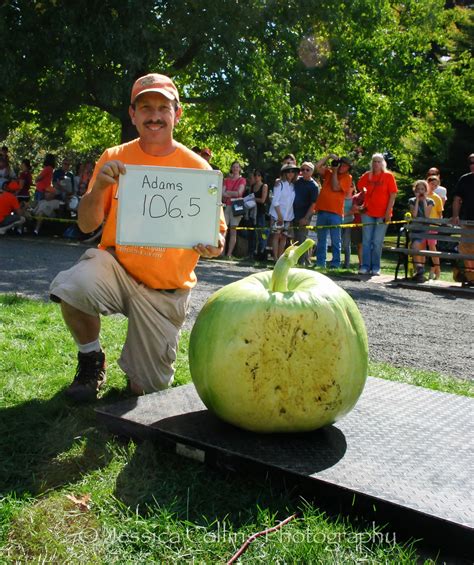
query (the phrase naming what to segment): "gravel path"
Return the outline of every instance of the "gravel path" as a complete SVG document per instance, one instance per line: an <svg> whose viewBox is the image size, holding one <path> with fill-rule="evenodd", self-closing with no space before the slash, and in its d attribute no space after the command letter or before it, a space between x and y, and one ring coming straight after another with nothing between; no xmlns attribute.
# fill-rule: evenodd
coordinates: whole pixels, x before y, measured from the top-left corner
<svg viewBox="0 0 474 565"><path fill-rule="evenodd" d="M359 306L367 326L370 356L373 361L386 362L399 367L414 367L466 379L474 379L474 306L472 299L399 288L392 288L379 283L345 279L337 279L338 284L350 294ZM18 292L37 299L48 300L48 284L56 273L72 265L83 252L87 246L53 239L36 239L3 236L0 240L0 292ZM185 328L191 328L200 309L209 295L222 286L255 272L254 268L221 261L201 261L197 269L199 282L192 295L191 310Z"/></svg>

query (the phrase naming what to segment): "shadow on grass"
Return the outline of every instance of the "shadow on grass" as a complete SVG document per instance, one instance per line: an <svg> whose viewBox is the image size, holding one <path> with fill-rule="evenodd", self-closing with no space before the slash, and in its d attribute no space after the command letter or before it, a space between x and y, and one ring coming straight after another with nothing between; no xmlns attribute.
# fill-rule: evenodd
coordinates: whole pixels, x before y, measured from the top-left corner
<svg viewBox="0 0 474 565"><path fill-rule="evenodd" d="M107 442L111 439L111 435L97 428L93 404L78 406L68 403L63 392L59 391L52 397L46 400L34 399L0 411L0 494L14 493L19 496L26 493L36 495L75 481L90 471L106 466L112 458L112 454L108 451ZM112 389L107 396L107 402L121 397L122 392Z"/></svg>
<svg viewBox="0 0 474 565"><path fill-rule="evenodd" d="M225 521L237 528L248 523L256 523L260 507L268 509L282 519L292 513L300 500L297 494L288 489L280 489L275 492L270 480L263 479L222 470L216 470L177 455L149 440L138 443L133 457L118 476L114 496L128 507L136 508L145 516L155 513L157 507L164 508L178 520L189 521L197 525L208 526L213 523Z"/></svg>

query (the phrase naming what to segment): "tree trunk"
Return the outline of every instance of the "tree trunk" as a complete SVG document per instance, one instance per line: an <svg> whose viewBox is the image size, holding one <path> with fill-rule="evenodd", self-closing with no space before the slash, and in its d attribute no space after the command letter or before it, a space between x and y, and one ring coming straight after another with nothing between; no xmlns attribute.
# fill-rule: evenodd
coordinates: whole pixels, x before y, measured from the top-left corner
<svg viewBox="0 0 474 565"><path fill-rule="evenodd" d="M121 119L121 143L125 143L134 139L139 135L135 127L131 122L129 115L127 113L126 117Z"/></svg>

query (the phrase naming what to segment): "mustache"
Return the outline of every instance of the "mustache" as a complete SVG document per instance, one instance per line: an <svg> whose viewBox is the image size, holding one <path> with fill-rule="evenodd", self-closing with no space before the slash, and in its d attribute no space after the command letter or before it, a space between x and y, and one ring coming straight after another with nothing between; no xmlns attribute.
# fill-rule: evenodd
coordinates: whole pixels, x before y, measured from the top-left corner
<svg viewBox="0 0 474 565"><path fill-rule="evenodd" d="M145 127L147 125L157 125L164 126L166 125L165 122L159 119L157 120L149 120L145 122L144 123Z"/></svg>

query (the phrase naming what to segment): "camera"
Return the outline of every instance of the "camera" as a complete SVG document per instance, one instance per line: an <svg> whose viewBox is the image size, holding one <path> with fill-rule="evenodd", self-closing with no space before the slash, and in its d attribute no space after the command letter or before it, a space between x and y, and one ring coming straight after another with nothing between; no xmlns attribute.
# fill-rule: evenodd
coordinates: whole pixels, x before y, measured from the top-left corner
<svg viewBox="0 0 474 565"><path fill-rule="evenodd" d="M334 167L338 167L341 163L341 159L335 159L331 161L331 166Z"/></svg>

